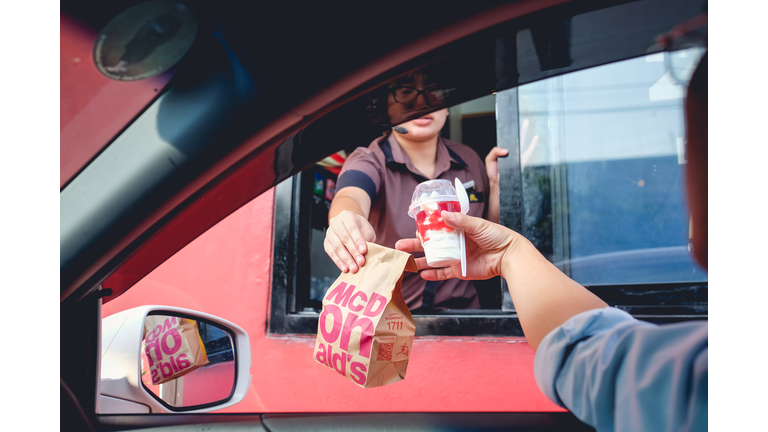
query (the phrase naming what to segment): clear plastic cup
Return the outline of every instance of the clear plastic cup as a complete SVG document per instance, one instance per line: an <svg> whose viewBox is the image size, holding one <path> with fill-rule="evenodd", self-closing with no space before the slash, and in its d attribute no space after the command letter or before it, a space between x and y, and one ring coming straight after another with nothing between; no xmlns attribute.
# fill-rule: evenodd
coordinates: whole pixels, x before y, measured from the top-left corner
<svg viewBox="0 0 768 432"><path fill-rule="evenodd" d="M461 208L455 188L449 180L431 180L421 183L415 188L408 214L415 219L419 236L428 265L435 267L443 267L461 262L461 253L460 232L448 226L441 217L441 211L460 212Z"/></svg>

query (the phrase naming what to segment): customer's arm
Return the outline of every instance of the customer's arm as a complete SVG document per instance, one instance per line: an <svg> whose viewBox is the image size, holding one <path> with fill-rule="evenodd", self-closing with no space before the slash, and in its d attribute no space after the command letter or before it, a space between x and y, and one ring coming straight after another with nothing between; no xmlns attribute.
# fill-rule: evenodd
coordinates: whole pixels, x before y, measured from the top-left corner
<svg viewBox="0 0 768 432"><path fill-rule="evenodd" d="M707 323L687 323L659 326L637 320L625 312L608 306L595 295L566 276L542 256L528 240L511 230L484 220L456 213L442 212L442 217L449 226L465 231L467 244L467 279L486 279L500 274L506 279L522 328L531 347L537 352L534 369L538 387L553 401L567 408L583 421L599 430L630 431L674 431L707 430ZM424 258L416 259L423 279L438 280L461 276L460 265L437 269L429 268ZM397 249L410 252L422 249L417 239L403 239L396 244Z"/></svg>
<svg viewBox="0 0 768 432"><path fill-rule="evenodd" d="M467 277L461 277L460 265L438 269L430 269L423 257L417 260L423 278L429 280L441 280L456 277L464 279L487 279L500 274L506 281L523 330L530 345L535 351L543 338L551 331L575 315L588 310L606 307L606 303L564 274L539 253L535 247L521 235L502 226L482 219L444 211L441 216L449 226L464 231L467 239ZM422 250L418 239L404 239L395 244L397 249L410 252Z"/></svg>
<svg viewBox="0 0 768 432"><path fill-rule="evenodd" d="M537 385L548 398L571 411L576 417L600 431L662 432L701 431L707 430L708 403L708 331L706 321L659 325L637 320L627 313L617 308L608 307L583 312L571 318L548 334L540 343L535 359L534 370Z"/></svg>

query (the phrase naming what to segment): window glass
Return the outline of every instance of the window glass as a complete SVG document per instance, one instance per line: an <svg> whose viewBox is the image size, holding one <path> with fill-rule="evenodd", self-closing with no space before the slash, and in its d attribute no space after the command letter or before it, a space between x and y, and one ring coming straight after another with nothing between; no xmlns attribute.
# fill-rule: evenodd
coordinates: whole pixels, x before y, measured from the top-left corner
<svg viewBox="0 0 768 432"><path fill-rule="evenodd" d="M302 304L304 309L311 309L320 310L322 299L326 291L339 276L340 271L325 251L324 243L328 222L328 212L335 193L335 182L340 171L341 165L346 157L346 153L342 151L323 160L303 175L312 184L303 189L310 189L311 197L309 198L311 227L310 236L310 285L309 302Z"/></svg>
<svg viewBox="0 0 768 432"><path fill-rule="evenodd" d="M671 73L669 54L660 53L576 72L527 84L513 90L518 92L523 202L523 233L552 261L576 281L585 285L707 281L707 275L694 261L690 251L691 228L684 193L684 170L685 166L683 105L686 83L680 80L686 73ZM675 58L694 57L699 51L692 49L675 53Z"/></svg>

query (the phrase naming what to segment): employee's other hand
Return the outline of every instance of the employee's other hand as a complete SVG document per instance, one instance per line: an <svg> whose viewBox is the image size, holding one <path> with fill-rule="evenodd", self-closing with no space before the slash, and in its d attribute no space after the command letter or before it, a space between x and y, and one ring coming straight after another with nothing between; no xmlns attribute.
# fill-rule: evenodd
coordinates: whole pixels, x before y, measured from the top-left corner
<svg viewBox="0 0 768 432"><path fill-rule="evenodd" d="M368 252L366 242L375 242L376 236L373 228L366 218L351 211L345 210L330 219L324 242L325 251L341 271L356 273L365 263L364 255Z"/></svg>
<svg viewBox="0 0 768 432"><path fill-rule="evenodd" d="M503 258L511 252L523 237L508 228L483 219L452 212L442 211L441 216L446 224L453 228L464 231L466 240L467 262L467 277L461 277L461 263L443 268L431 268L427 263L425 258L416 259L417 266L421 271L422 278L428 280L442 280L452 278L456 278L472 280L484 280L501 274ZM396 243L395 248L400 251L409 252L424 251L418 239L401 239Z"/></svg>
<svg viewBox="0 0 768 432"><path fill-rule="evenodd" d="M498 158L507 156L510 152L506 149L503 149L499 147L493 147L486 157L485 162L489 183L489 188L487 206L487 213L486 218L493 222L499 223L500 219L500 198L499 177Z"/></svg>
<svg viewBox="0 0 768 432"><path fill-rule="evenodd" d="M485 162L487 173L491 186L498 185L499 180L498 159L500 157L504 157L508 155L509 151L505 149L498 147L493 147L485 158Z"/></svg>

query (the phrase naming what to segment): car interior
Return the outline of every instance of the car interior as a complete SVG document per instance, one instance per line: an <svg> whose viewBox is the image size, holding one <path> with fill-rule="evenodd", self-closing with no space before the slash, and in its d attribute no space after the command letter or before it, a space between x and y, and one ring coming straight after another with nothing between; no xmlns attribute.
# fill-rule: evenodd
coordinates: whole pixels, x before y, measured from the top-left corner
<svg viewBox="0 0 768 432"><path fill-rule="evenodd" d="M66 0L61 2L62 98L60 214L60 320L69 330L60 332L60 372L61 430L186 430L192 426L220 430L594 430L567 412L522 412L511 405L507 411L375 412L237 412L258 374L246 334L234 318L152 306L106 317L102 310L213 227L263 194L274 194L267 337L316 335L323 293L339 272L321 248L334 184L344 158L394 126L422 114L411 111L391 119L383 108L392 81L418 70L435 74L445 97L433 110L448 108L450 116L440 136L471 146L482 160L494 145L512 150L500 162L501 224L524 234L557 267L611 305L652 323L707 320L708 275L691 258L691 226L683 193L685 161L683 104L686 84L706 49L706 1L546 0L468 2L458 7L395 1L366 6L191 0L118 1ZM147 374L149 360L136 338L147 316L176 317L199 329L214 378L228 383L220 393L202 377L198 383L211 392L208 399L175 405ZM476 282L481 309L421 311L414 315L417 338L460 337L520 338L524 336L504 279ZM110 360L122 339L131 355L132 388L103 380ZM100 395L110 385L127 399L110 401L114 406L149 405L152 413L108 412ZM669 41L658 37L685 23L695 23L685 35ZM133 37L158 45L146 53ZM127 53L116 55L115 33ZM226 413L207 412L232 406Z"/></svg>

